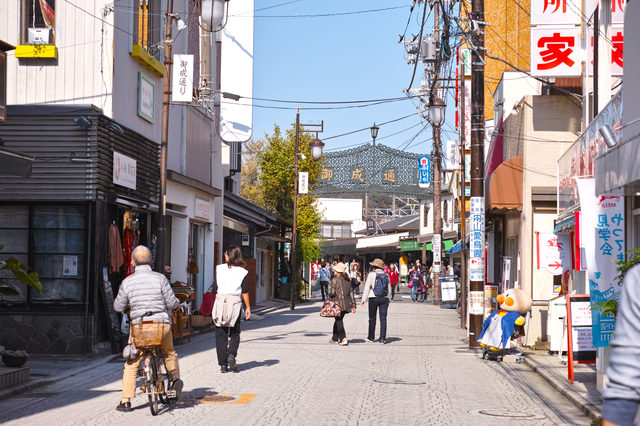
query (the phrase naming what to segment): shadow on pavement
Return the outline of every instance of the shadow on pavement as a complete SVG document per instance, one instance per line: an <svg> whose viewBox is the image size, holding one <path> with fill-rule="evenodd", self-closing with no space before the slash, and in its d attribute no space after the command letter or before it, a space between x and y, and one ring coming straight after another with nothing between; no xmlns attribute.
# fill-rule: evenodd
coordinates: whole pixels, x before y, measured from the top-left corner
<svg viewBox="0 0 640 426"><path fill-rule="evenodd" d="M240 364L238 364L238 367L239 371L244 371L249 370L255 368L272 366L280 363L280 361L279 360L271 359L267 359L269 360L259 361L252 361Z"/></svg>

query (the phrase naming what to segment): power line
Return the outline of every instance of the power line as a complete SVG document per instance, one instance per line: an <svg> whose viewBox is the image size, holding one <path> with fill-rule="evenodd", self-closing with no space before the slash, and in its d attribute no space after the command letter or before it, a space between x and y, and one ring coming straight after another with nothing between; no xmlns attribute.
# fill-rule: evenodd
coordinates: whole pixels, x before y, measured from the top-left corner
<svg viewBox="0 0 640 426"><path fill-rule="evenodd" d="M426 19L427 0L424 3L423 16L420 30L418 38L418 43L421 43L423 31ZM419 56L420 55L416 54L416 59L412 76L408 89L410 89L413 85L413 83L415 76L419 60Z"/></svg>
<svg viewBox="0 0 640 426"><path fill-rule="evenodd" d="M250 16L248 17L263 18L275 18L279 19L284 18L310 18L327 17L342 16L360 14L372 13L391 10L398 9L407 7L404 5L402 6L398 6L385 8L362 10L358 11L317 14L288 15L258 15Z"/></svg>
<svg viewBox="0 0 640 426"><path fill-rule="evenodd" d="M369 128L371 127L367 127L363 128L348 132L341 134L323 138L323 140L327 140L345 136L363 131L371 129ZM381 123L376 124L380 126L384 125L403 120L404 119L414 116L418 114L417 112L404 116Z"/></svg>

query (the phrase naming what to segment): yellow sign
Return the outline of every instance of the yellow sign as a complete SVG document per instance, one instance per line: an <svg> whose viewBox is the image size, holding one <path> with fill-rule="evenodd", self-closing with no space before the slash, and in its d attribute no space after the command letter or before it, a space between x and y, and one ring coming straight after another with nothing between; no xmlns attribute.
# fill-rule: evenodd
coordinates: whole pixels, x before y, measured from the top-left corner
<svg viewBox="0 0 640 426"><path fill-rule="evenodd" d="M352 174L351 179L353 181L358 181L364 183L363 170L363 168L356 168L352 170Z"/></svg>
<svg viewBox="0 0 640 426"><path fill-rule="evenodd" d="M388 169L383 171L383 180L388 182L395 183L396 183L396 178L395 169Z"/></svg>

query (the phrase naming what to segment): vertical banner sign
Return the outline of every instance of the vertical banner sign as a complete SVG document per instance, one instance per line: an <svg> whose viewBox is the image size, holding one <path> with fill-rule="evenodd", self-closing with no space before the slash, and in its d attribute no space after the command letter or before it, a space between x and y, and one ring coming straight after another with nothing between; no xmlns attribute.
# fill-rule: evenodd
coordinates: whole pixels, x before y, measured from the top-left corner
<svg viewBox="0 0 640 426"><path fill-rule="evenodd" d="M430 184L431 172L431 164L430 157L425 155L421 155L423 156L419 156L418 177L418 183L420 188L426 188Z"/></svg>
<svg viewBox="0 0 640 426"><path fill-rule="evenodd" d="M459 161L460 163L459 155L458 140L447 140L446 143L445 171L450 171L459 170Z"/></svg>
<svg viewBox="0 0 640 426"><path fill-rule="evenodd" d="M502 292L506 291L508 289L512 288L511 285L511 258L506 256L503 260L502 283Z"/></svg>
<svg viewBox="0 0 640 426"><path fill-rule="evenodd" d="M492 285L485 285L485 298L484 321L488 317L491 312L496 308L497 304L498 286Z"/></svg>
<svg viewBox="0 0 640 426"><path fill-rule="evenodd" d="M484 259L485 219L485 213L484 209L485 203L484 197L471 197L470 202L470 252L469 269L471 281L484 281L485 263Z"/></svg>
<svg viewBox="0 0 640 426"><path fill-rule="evenodd" d="M308 192L308 172L299 172L299 176L298 191L299 194L307 194Z"/></svg>
<svg viewBox="0 0 640 426"><path fill-rule="evenodd" d="M468 310L469 315L484 315L484 291L469 291L468 296L469 303Z"/></svg>
<svg viewBox="0 0 640 426"><path fill-rule="evenodd" d="M595 196L595 179L591 178L577 179L581 210L581 243L584 249L586 265L590 291L590 300L592 305L614 299L618 300L622 287L615 279L617 274L615 260L624 260L625 241L624 198L622 192L612 192L604 196ZM612 315L603 316L600 310L592 310L593 345L597 347L604 347L609 346L615 327L615 319Z"/></svg>
<svg viewBox="0 0 640 426"><path fill-rule="evenodd" d="M193 93L193 70L194 64L193 55L189 54L177 54L173 56L172 75L172 101L177 102L191 102Z"/></svg>
<svg viewBox="0 0 640 426"><path fill-rule="evenodd" d="M441 234L434 234L432 238L432 242L433 264L433 269L434 273L441 273Z"/></svg>
<svg viewBox="0 0 640 426"><path fill-rule="evenodd" d="M465 126L464 141L464 146L465 150L471 150L471 107L472 103L471 94L471 79L464 81L464 104L464 113L463 117Z"/></svg>
<svg viewBox="0 0 640 426"><path fill-rule="evenodd" d="M544 269L555 276L560 275L566 270L572 269L572 260L571 241L569 233L536 232L537 248L537 269Z"/></svg>

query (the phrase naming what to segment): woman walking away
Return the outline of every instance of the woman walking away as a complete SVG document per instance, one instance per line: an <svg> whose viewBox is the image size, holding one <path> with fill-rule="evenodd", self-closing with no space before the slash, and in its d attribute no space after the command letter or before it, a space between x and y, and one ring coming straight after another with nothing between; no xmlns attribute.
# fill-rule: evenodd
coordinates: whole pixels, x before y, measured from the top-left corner
<svg viewBox="0 0 640 426"><path fill-rule="evenodd" d="M350 265L349 272L348 272L354 294L355 294L359 295L360 291L359 288L360 282L359 275L360 277L359 266L354 260Z"/></svg>
<svg viewBox="0 0 640 426"><path fill-rule="evenodd" d="M379 308L380 328L380 334L379 343L386 344L387 314L388 308L390 301L389 295L391 290L389 276L384 271L384 262L380 259L376 259L370 263L372 270L367 276L363 292L362 305L368 300L369 304L369 317L368 340L374 343L376 320L376 312Z"/></svg>
<svg viewBox="0 0 640 426"><path fill-rule="evenodd" d="M215 327L216 351L222 374L228 371L237 372L236 360L240 339L240 330L242 306L244 300L246 321L250 319L250 304L246 278L248 271L244 268L245 264L241 250L236 246L229 246L224 255L226 263L216 266L216 280L213 286L213 291L217 294L214 304L212 316Z"/></svg>
<svg viewBox="0 0 640 426"><path fill-rule="evenodd" d="M334 298L339 305L342 313L339 317L335 317L335 321L333 327L333 334L330 343L337 343L342 346L348 345L348 341L346 337L343 320L345 315L349 312L356 313L356 305L354 297L353 288L347 272L347 268L345 264L341 262L334 266L335 277L331 281L330 286L329 297Z"/></svg>
<svg viewBox="0 0 640 426"><path fill-rule="evenodd" d="M395 292L397 288L397 286L399 282L399 273L394 263L393 265L393 262L390 266L390 271L389 273L391 289L391 300L394 300Z"/></svg>

